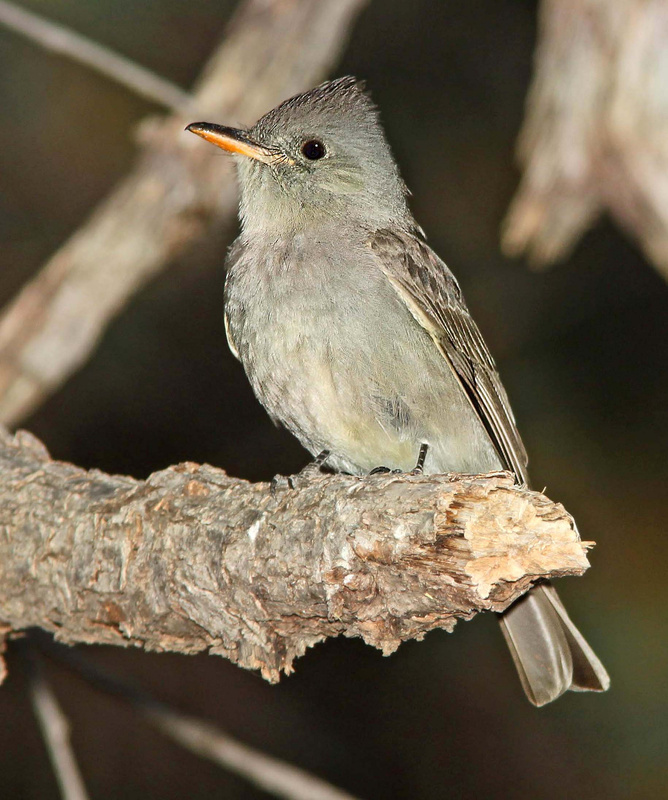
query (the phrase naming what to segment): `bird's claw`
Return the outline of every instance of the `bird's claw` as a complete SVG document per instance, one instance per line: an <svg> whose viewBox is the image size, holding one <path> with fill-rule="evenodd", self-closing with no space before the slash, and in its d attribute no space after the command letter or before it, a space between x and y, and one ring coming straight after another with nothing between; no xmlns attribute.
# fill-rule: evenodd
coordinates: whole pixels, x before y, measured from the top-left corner
<svg viewBox="0 0 668 800"><path fill-rule="evenodd" d="M270 485L270 493L272 497L275 497L282 491L293 488L288 477L276 474L271 480Z"/></svg>
<svg viewBox="0 0 668 800"><path fill-rule="evenodd" d="M298 474L286 478L290 489L298 489L300 485L306 483L312 478L321 474L322 468L332 452L328 450L323 450L318 454L314 460L302 468Z"/></svg>
<svg viewBox="0 0 668 800"><path fill-rule="evenodd" d="M367 475L388 474L400 474L402 471L398 469L393 470L385 466L378 466L370 471Z"/></svg>

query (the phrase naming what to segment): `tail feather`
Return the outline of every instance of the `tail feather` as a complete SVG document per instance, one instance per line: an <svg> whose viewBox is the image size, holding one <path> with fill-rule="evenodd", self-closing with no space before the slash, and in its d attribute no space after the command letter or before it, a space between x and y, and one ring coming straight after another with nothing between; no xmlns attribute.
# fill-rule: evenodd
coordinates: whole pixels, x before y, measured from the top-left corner
<svg viewBox="0 0 668 800"><path fill-rule="evenodd" d="M570 619L554 588L549 584L540 584L517 601L500 616L500 624L528 699L536 706L542 706L556 699L568 690L583 691L605 691L610 683L607 672L586 641Z"/></svg>
<svg viewBox="0 0 668 800"><path fill-rule="evenodd" d="M610 685L610 679L603 665L583 636L571 620L554 587L550 583L540 586L562 621L564 632L568 640L573 661L573 677L570 689L574 691L606 691Z"/></svg>

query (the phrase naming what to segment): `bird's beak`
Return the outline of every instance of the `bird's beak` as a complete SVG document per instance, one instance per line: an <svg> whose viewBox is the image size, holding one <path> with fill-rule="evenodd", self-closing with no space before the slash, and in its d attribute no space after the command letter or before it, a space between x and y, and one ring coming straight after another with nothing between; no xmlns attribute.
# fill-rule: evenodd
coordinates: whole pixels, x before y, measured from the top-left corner
<svg viewBox="0 0 668 800"><path fill-rule="evenodd" d="M251 139L245 131L206 122L196 122L188 125L185 130L192 132L209 142L228 152L243 155L265 163L270 163L276 159L276 153Z"/></svg>

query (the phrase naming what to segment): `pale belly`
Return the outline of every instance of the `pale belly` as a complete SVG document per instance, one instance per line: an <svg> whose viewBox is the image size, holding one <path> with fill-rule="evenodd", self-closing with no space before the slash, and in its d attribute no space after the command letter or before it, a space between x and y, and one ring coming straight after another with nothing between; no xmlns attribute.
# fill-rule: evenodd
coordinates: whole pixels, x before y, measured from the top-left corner
<svg viewBox="0 0 668 800"><path fill-rule="evenodd" d="M228 279L226 310L230 337L257 396L272 417L291 431L314 456L327 449L331 454L327 463L335 469L361 475L380 465L404 471L414 468L422 442L430 445L424 470L428 472L481 472L501 467L496 451L451 368L429 336L414 319L384 277L330 269L324 274L313 276L310 270L301 281L295 269L262 281L243 268Z"/></svg>

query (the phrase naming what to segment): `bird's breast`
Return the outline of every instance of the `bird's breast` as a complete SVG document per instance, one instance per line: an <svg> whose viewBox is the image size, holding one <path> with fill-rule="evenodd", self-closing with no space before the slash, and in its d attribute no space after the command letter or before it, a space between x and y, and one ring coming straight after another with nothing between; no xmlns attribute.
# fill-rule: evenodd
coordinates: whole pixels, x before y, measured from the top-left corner
<svg viewBox="0 0 668 800"><path fill-rule="evenodd" d="M293 432L313 454L326 449L336 454L331 464L351 472L363 472L381 464L394 468L412 469L422 440L432 443L431 463L435 472L455 469L475 471L477 445L482 443L486 459L490 445L450 367L425 330L417 322L362 243L339 236L335 241L327 237L276 243L262 247L253 242L240 251L230 267L226 283L226 313L229 335L257 396L272 417Z"/></svg>

